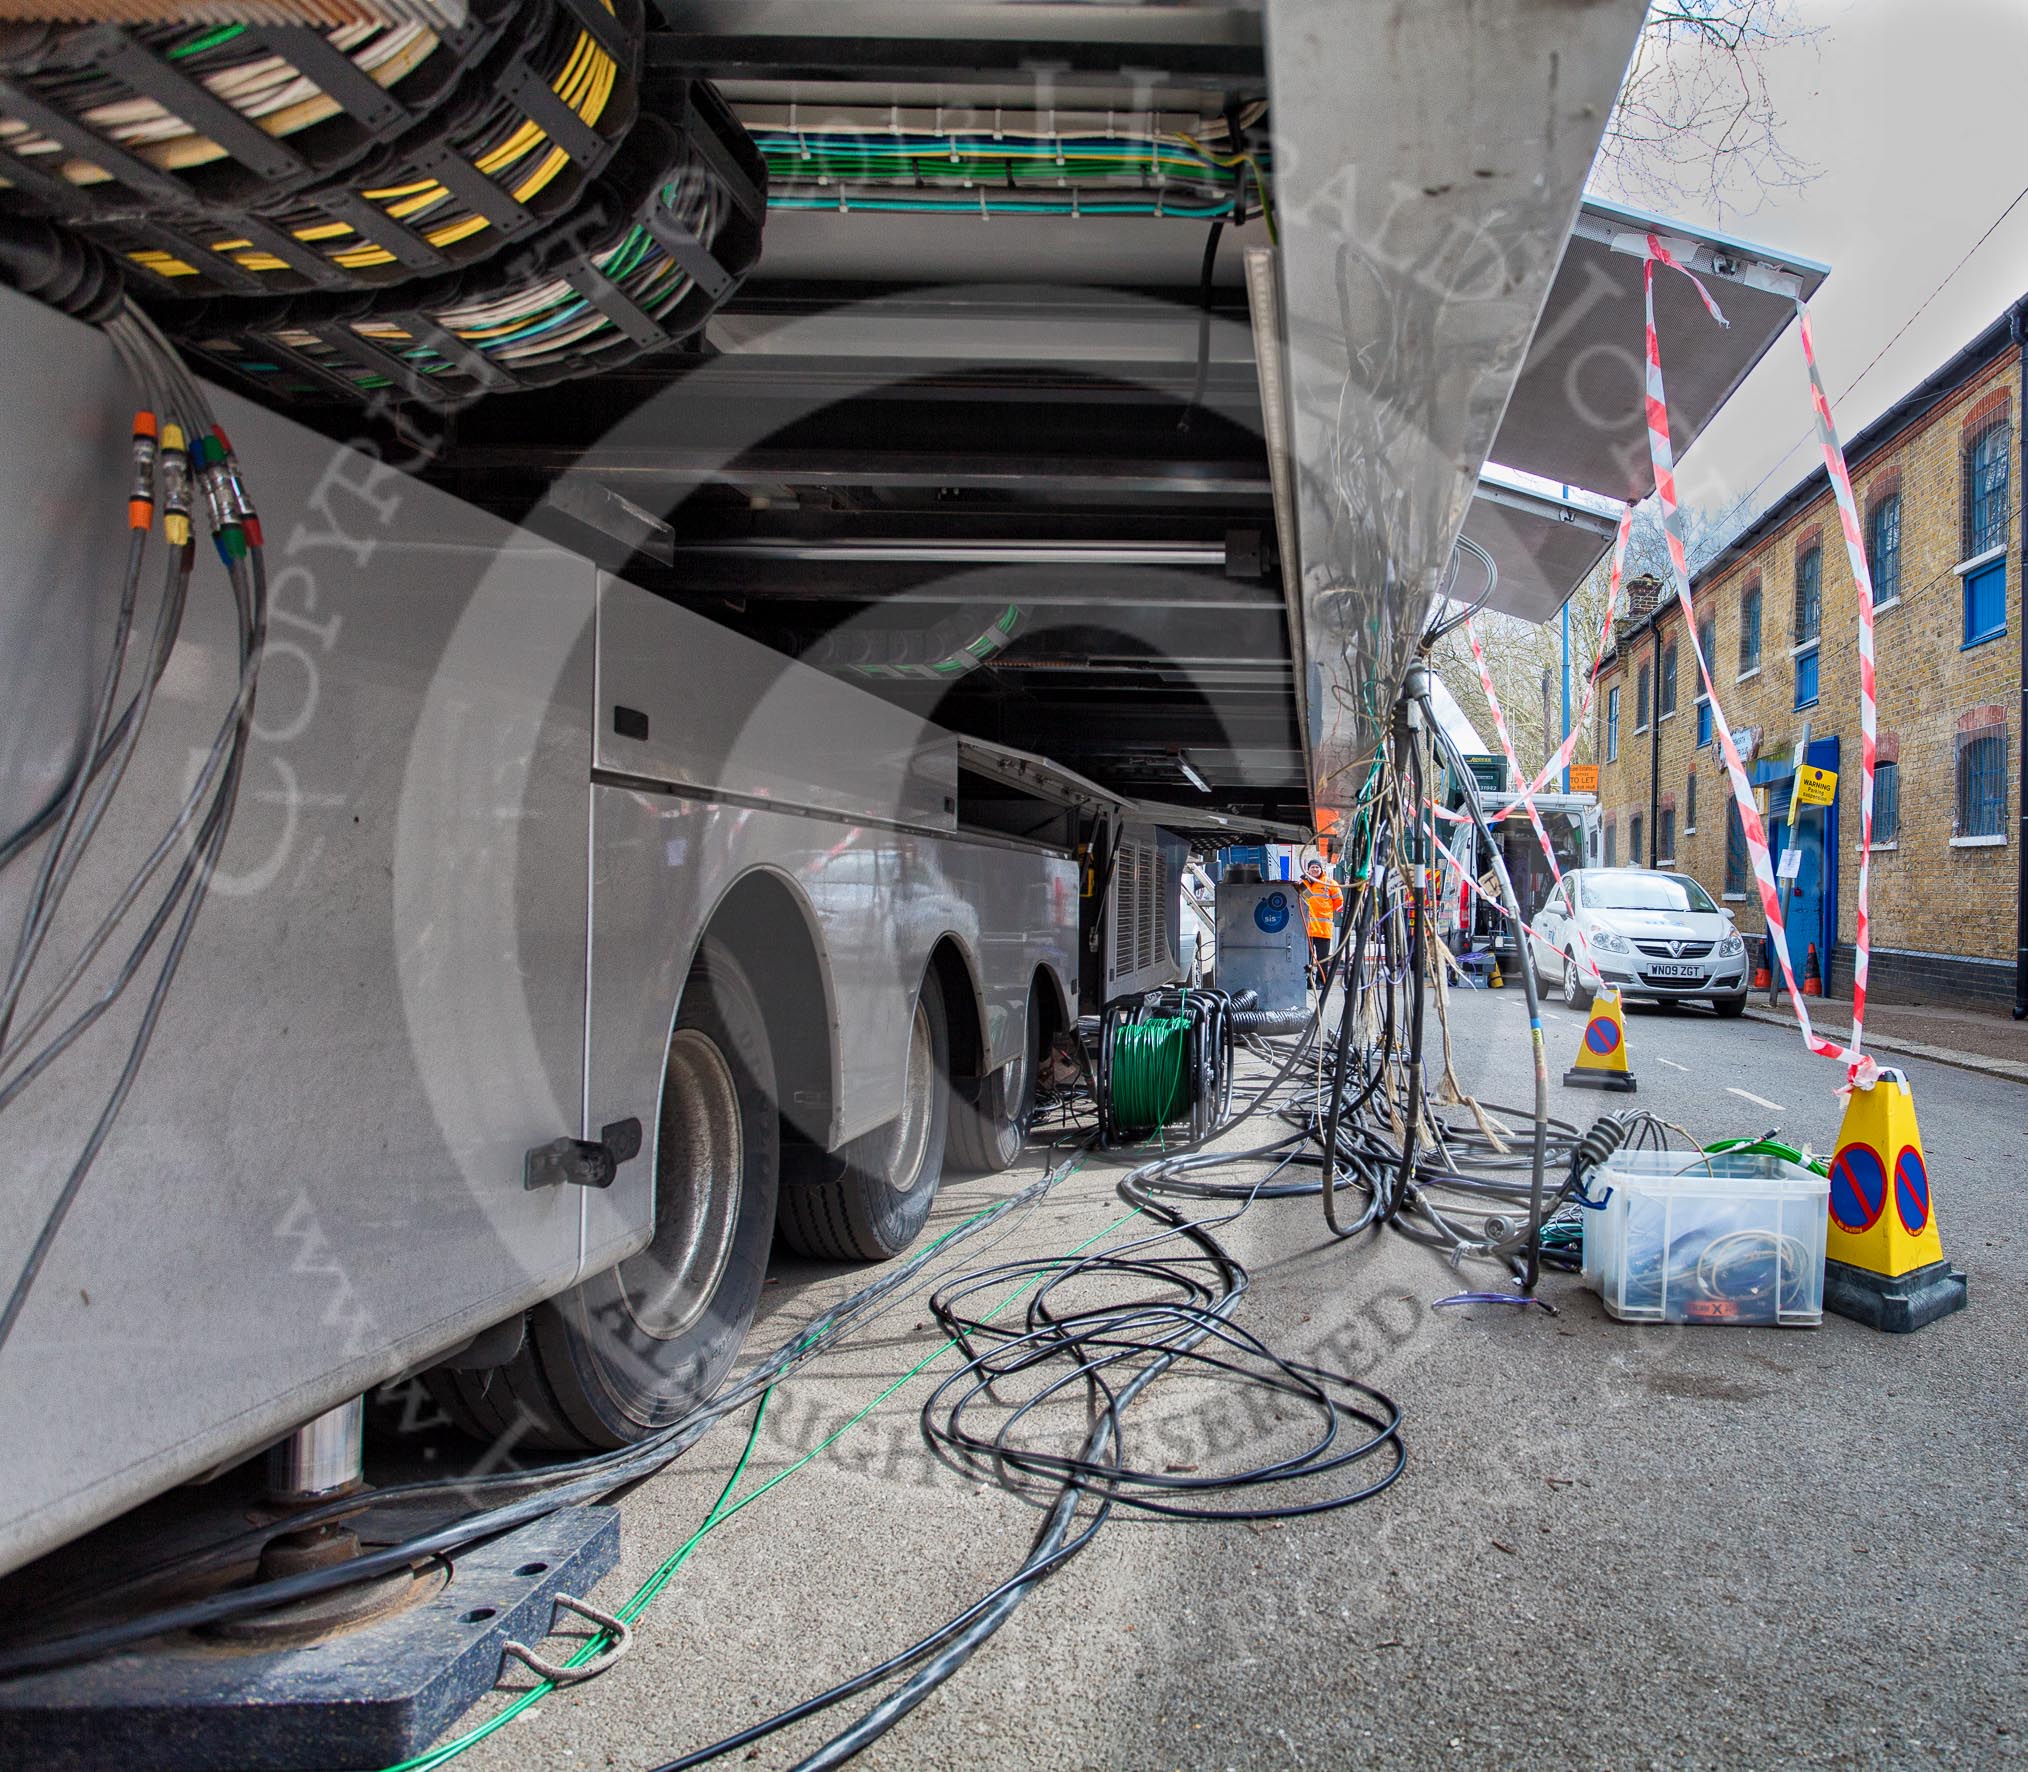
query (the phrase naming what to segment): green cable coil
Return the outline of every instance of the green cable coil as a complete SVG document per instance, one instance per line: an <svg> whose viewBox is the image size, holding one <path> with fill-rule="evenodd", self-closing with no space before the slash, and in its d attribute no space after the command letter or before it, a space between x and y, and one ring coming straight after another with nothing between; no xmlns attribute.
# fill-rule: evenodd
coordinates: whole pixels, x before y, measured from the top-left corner
<svg viewBox="0 0 2028 1772"><path fill-rule="evenodd" d="M1144 1133L1156 1131L1180 1118L1192 1104L1189 1083L1189 1041L1192 1024L1185 1016L1155 1016L1121 1026L1114 1034L1111 1058L1112 1112L1114 1122L1121 1132Z"/></svg>

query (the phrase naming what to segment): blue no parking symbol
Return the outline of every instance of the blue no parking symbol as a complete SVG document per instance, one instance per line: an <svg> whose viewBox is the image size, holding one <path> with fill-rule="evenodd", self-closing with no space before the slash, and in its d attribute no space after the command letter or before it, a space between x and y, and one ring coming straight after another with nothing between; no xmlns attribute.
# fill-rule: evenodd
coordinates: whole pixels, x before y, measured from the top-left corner
<svg viewBox="0 0 2028 1772"><path fill-rule="evenodd" d="M1885 1165L1879 1154L1865 1144L1853 1143L1838 1152L1830 1168L1830 1215L1839 1228L1851 1233L1865 1232L1877 1221L1885 1201L1887 1183Z"/></svg>

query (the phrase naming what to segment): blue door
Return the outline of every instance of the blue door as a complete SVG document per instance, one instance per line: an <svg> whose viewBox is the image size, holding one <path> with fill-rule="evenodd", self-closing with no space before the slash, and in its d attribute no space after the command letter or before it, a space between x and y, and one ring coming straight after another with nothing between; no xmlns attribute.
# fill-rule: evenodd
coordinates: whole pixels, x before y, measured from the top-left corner
<svg viewBox="0 0 2028 1772"><path fill-rule="evenodd" d="M1782 774L1770 782L1768 832L1779 883L1782 855L1792 847L1801 849L1800 873L1783 888L1784 918L1792 966L1799 986L1803 983L1809 944L1817 945L1820 978L1829 994L1836 930L1838 805L1800 807L1794 828L1784 822L1793 785L1793 775L1784 765ZM1837 771L1840 745L1835 737L1811 743L1807 759L1812 766Z"/></svg>

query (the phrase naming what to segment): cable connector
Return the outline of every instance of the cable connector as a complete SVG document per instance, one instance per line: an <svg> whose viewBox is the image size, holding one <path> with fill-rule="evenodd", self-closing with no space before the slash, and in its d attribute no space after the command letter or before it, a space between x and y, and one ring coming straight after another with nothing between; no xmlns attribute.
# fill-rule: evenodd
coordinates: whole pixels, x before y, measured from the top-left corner
<svg viewBox="0 0 2028 1772"><path fill-rule="evenodd" d="M235 519L244 531L248 543L256 549L265 545L257 512L241 475L238 460L229 439L222 429L214 428L213 435L223 452L224 471L229 505Z"/></svg>
<svg viewBox="0 0 2028 1772"><path fill-rule="evenodd" d="M172 545L181 547L190 545L192 534L190 518L192 499L189 457L185 448L185 435L180 425L170 422L162 428L158 462L162 495L164 535Z"/></svg>
<svg viewBox="0 0 2028 1772"><path fill-rule="evenodd" d="M199 485L205 499L209 529L221 562L228 567L246 555L248 545L231 506L226 478L224 446L215 434L204 434L196 439L195 452Z"/></svg>
<svg viewBox="0 0 2028 1772"><path fill-rule="evenodd" d="M155 472L158 449L158 427L155 413L141 408L134 414L132 440L132 459L133 471L128 500L128 520L130 529L146 532L153 527L155 504Z"/></svg>

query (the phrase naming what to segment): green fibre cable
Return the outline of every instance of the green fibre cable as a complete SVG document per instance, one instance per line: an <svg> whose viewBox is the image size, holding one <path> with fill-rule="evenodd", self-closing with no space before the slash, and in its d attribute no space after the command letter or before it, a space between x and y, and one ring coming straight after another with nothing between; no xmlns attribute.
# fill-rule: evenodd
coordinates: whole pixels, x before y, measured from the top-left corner
<svg viewBox="0 0 2028 1772"><path fill-rule="evenodd" d="M1191 1020L1180 1016L1155 1016L1120 1026L1113 1036L1109 1073L1114 1123L1123 1131L1160 1131L1188 1109L1187 1058Z"/></svg>
<svg viewBox="0 0 2028 1772"><path fill-rule="evenodd" d="M1821 1176L1829 1176L1829 1163L1827 1159L1769 1138L1717 1140L1703 1148L1706 1155L1729 1154L1768 1155L1808 1169Z"/></svg>
<svg viewBox="0 0 2028 1772"><path fill-rule="evenodd" d="M764 1414L777 1385L762 1394L744 1447L734 1468L700 1526L647 1577L615 1614L628 1624L635 1622L694 1554L709 1533L819 1457L896 1392L959 1343L950 1338L912 1366L815 1447L735 1501L731 1498L755 1451ZM486 1721L423 1754L385 1768L383 1772L433 1772L505 1726L557 1688L553 1682L541 1681ZM1074 1247L1056 1266L1062 1267L1143 1212L1137 1206ZM602 1631L585 1640L563 1665L570 1668L582 1666L606 1650L611 1640ZM994 1318L1042 1281L1038 1272L994 1307L985 1320ZM960 1223L929 1246L930 1251L961 1234L993 1209L987 1208ZM1065 1181L1083 1165L1080 1160L1065 1171Z"/></svg>

